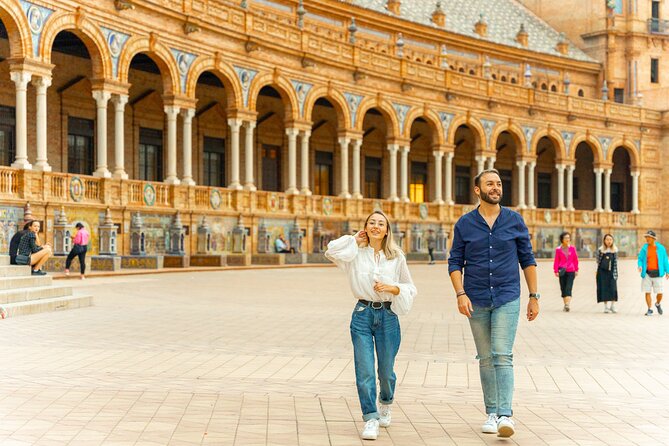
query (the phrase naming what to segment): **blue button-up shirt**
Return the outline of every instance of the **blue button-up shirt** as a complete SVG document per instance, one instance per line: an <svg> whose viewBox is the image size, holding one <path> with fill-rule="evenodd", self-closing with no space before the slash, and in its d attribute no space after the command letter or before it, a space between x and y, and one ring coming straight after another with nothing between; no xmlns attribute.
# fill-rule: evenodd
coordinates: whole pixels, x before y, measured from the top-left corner
<svg viewBox="0 0 669 446"><path fill-rule="evenodd" d="M536 264L532 250L528 229L521 215L502 206L500 213L491 229L479 212L478 208L462 216L455 225L454 236L449 259L449 275L454 271L464 271L464 289L473 305L484 307L499 307L520 297L520 276L518 265L523 269Z"/></svg>

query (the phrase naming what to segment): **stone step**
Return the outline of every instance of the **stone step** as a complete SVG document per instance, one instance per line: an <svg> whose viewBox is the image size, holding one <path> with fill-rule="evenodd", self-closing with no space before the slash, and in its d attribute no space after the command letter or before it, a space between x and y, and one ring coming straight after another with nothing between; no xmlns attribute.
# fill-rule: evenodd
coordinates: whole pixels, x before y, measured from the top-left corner
<svg viewBox="0 0 669 446"><path fill-rule="evenodd" d="M0 266L9 265L10 265L10 257L6 255L2 255L1 257L0 255Z"/></svg>
<svg viewBox="0 0 669 446"><path fill-rule="evenodd" d="M34 301L51 298L68 296L72 295L72 288L67 286L52 286L50 287L42 287L22 288L6 290L0 290L0 305L29 301Z"/></svg>
<svg viewBox="0 0 669 446"><path fill-rule="evenodd" d="M29 266L13 265L0 265L0 277L16 277L31 276L31 270Z"/></svg>
<svg viewBox="0 0 669 446"><path fill-rule="evenodd" d="M44 276L36 276L14 277L0 277L0 290L8 290L22 288L47 287L52 284L52 277L48 275Z"/></svg>
<svg viewBox="0 0 669 446"><path fill-rule="evenodd" d="M87 307L93 305L93 298L89 295L78 295L76 296L71 295L67 296L57 297L6 304L1 306L4 310L6 318L39 313L66 310Z"/></svg>

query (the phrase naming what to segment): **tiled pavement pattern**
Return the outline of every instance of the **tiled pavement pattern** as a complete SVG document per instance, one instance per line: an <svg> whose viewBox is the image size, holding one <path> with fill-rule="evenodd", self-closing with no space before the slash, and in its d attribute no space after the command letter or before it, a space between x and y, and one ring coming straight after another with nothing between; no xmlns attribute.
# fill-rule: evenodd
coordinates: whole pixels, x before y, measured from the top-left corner
<svg viewBox="0 0 669 446"><path fill-rule="evenodd" d="M0 445L286 445L291 446L362 445L357 432L363 427L356 395L348 324L353 305L344 274L333 268L190 273L92 279L76 285L96 296L94 307L65 312L41 314L0 321ZM542 313L536 322L521 321L515 350L516 380L515 416L518 434L506 441L479 432L484 417L474 346L466 319L457 313L445 265L411 265L420 294L412 313L402 319L403 339L396 370L399 379L392 427L382 430L376 445L477 445L481 444L562 445L669 445L669 315L646 317L633 261L624 261L621 266L619 314L604 314L594 299L594 263L585 261L575 284L576 297L570 314L562 313L557 282L547 261L540 263Z"/></svg>

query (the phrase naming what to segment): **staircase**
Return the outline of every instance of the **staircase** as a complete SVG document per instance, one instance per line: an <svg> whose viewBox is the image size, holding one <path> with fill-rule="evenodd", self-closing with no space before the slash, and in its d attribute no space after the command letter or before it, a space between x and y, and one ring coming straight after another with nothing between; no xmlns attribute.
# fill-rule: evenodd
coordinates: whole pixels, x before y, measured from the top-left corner
<svg viewBox="0 0 669 446"><path fill-rule="evenodd" d="M8 256L0 256L0 316L9 317L45 312L79 308L92 305L92 295L73 296L72 287L52 285L52 276L32 276L30 266L24 266L10 265L10 260Z"/></svg>

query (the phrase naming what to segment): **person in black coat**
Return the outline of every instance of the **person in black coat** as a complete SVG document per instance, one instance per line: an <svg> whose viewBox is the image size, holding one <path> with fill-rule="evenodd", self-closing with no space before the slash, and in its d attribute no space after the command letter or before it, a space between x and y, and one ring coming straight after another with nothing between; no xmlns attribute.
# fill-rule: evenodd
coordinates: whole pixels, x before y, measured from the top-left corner
<svg viewBox="0 0 669 446"><path fill-rule="evenodd" d="M617 313L614 303L618 301L617 284L618 273L617 266L617 247L615 246L612 234L605 234L602 245L598 250L597 259L598 266L596 275L597 293L597 303L603 302L605 307L604 313Z"/></svg>

